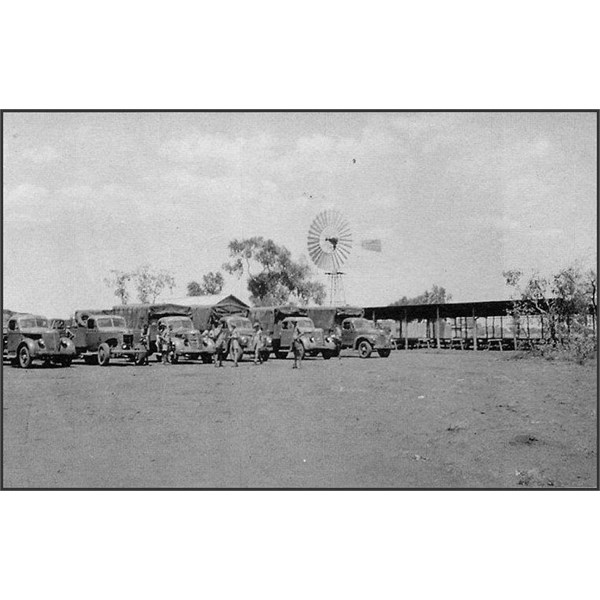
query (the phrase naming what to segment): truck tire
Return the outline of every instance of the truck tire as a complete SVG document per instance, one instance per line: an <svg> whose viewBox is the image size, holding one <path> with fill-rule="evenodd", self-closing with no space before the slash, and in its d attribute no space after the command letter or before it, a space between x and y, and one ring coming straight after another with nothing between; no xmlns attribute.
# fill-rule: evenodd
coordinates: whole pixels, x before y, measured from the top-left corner
<svg viewBox="0 0 600 600"><path fill-rule="evenodd" d="M213 362L213 360L212 355L208 354L202 354L201 357L202 363L205 364L209 364Z"/></svg>
<svg viewBox="0 0 600 600"><path fill-rule="evenodd" d="M72 357L70 356L66 357L62 357L60 360L60 363L62 367L70 367L72 362Z"/></svg>
<svg viewBox="0 0 600 600"><path fill-rule="evenodd" d="M177 364L179 361L179 356L174 352L167 354L167 362L168 362L172 364Z"/></svg>
<svg viewBox="0 0 600 600"><path fill-rule="evenodd" d="M145 364L146 356L147 358L147 353L143 351L140 351L134 355L134 363L136 366L140 366Z"/></svg>
<svg viewBox="0 0 600 600"><path fill-rule="evenodd" d="M32 364L32 357L29 348L25 343L19 349L17 354L18 358L18 364L20 368L30 368Z"/></svg>
<svg viewBox="0 0 600 600"><path fill-rule="evenodd" d="M277 351L276 355L278 359L286 359L289 352L280 350L281 351Z"/></svg>
<svg viewBox="0 0 600 600"><path fill-rule="evenodd" d="M367 341L364 340L359 343L358 350L360 358L365 358L363 359L369 358L372 352L372 348L371 344Z"/></svg>
<svg viewBox="0 0 600 600"><path fill-rule="evenodd" d="M260 355L263 362L267 362L269 358L270 353L265 351L266 352L262 352Z"/></svg>
<svg viewBox="0 0 600 600"><path fill-rule="evenodd" d="M391 353L391 350L389 349L381 349L383 350L378 350L378 353L380 357L385 358L389 357Z"/></svg>
<svg viewBox="0 0 600 600"><path fill-rule="evenodd" d="M327 350L323 350L322 352L322 356L324 360L330 360L333 354L332 351Z"/></svg>
<svg viewBox="0 0 600 600"><path fill-rule="evenodd" d="M108 365L110 362L110 348L107 343L102 343L99 347L97 352L98 358L98 364L103 367Z"/></svg>

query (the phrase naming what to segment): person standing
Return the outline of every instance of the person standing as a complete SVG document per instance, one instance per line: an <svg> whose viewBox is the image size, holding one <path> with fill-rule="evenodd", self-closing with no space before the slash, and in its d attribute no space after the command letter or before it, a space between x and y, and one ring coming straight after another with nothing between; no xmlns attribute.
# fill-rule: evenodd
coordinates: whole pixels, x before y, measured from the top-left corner
<svg viewBox="0 0 600 600"><path fill-rule="evenodd" d="M149 363L150 345L149 323L146 321L142 329L140 341L141 345L145 348L145 354L140 364L144 365L148 365Z"/></svg>
<svg viewBox="0 0 600 600"><path fill-rule="evenodd" d="M224 354L226 353L227 342L226 337L226 332L223 327L221 323L214 325L211 331L210 336L215 342L214 364L216 368L224 366L222 364Z"/></svg>
<svg viewBox="0 0 600 600"><path fill-rule="evenodd" d="M264 345L264 341L263 332L258 322L254 322L254 333L252 342L254 353L254 364L262 364L263 361L262 356L262 352Z"/></svg>
<svg viewBox="0 0 600 600"><path fill-rule="evenodd" d="M292 335L292 347L294 358L293 369L300 368L300 364L302 360L303 350L303 345L301 339L301 333L297 323L294 323L294 327Z"/></svg>
<svg viewBox="0 0 600 600"><path fill-rule="evenodd" d="M229 349L231 354L234 361L234 367L238 367L238 361L240 357L242 351L239 338L239 334L235 325L232 323L229 345Z"/></svg>
<svg viewBox="0 0 600 600"><path fill-rule="evenodd" d="M165 324L161 323L158 328L157 339L157 349L161 356L161 360L165 365L169 364L168 362L169 342L170 342L167 328Z"/></svg>

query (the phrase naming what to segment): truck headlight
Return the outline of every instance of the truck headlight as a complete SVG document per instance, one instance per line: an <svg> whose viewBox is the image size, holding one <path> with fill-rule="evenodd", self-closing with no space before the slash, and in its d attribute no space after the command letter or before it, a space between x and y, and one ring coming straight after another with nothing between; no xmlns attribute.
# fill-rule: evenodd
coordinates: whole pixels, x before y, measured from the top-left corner
<svg viewBox="0 0 600 600"><path fill-rule="evenodd" d="M40 339L38 340L38 344L40 348L44 348L45 346L44 340Z"/></svg>

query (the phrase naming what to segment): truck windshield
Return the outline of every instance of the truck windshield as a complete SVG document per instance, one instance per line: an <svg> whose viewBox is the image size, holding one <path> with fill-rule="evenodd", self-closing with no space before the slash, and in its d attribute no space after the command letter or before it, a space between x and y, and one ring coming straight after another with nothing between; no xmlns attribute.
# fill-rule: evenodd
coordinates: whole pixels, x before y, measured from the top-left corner
<svg viewBox="0 0 600 600"><path fill-rule="evenodd" d="M230 319L229 322L229 326L234 325L239 329L251 329L252 325L249 319L245 318L239 318L235 319Z"/></svg>
<svg viewBox="0 0 600 600"><path fill-rule="evenodd" d="M366 319L355 319L354 321L354 325L356 329L373 329L373 325L372 322Z"/></svg>
<svg viewBox="0 0 600 600"><path fill-rule="evenodd" d="M102 317L97 319L97 326L100 328L107 328L111 327L120 328L126 328L125 320L120 317Z"/></svg>
<svg viewBox="0 0 600 600"><path fill-rule="evenodd" d="M298 327L300 327L304 329L313 329L314 325L313 321L309 318L298 318L296 322Z"/></svg>
<svg viewBox="0 0 600 600"><path fill-rule="evenodd" d="M20 324L21 328L30 328L41 327L48 328L48 320L41 318L29 318L20 320Z"/></svg>
<svg viewBox="0 0 600 600"><path fill-rule="evenodd" d="M173 320L168 322L168 325L171 330L193 330L193 325L191 319L187 319L181 318L183 319Z"/></svg>

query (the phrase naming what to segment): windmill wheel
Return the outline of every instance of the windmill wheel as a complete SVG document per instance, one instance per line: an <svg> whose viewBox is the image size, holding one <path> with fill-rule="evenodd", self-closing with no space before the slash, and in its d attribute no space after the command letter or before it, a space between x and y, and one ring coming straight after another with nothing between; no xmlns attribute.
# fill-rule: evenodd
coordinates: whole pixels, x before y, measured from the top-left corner
<svg viewBox="0 0 600 600"><path fill-rule="evenodd" d="M349 223L340 212L333 210L329 210L319 213L310 225L307 242L309 255L316 266L321 269L332 272L338 272L341 265L346 261L349 256L352 245L352 237Z"/></svg>

